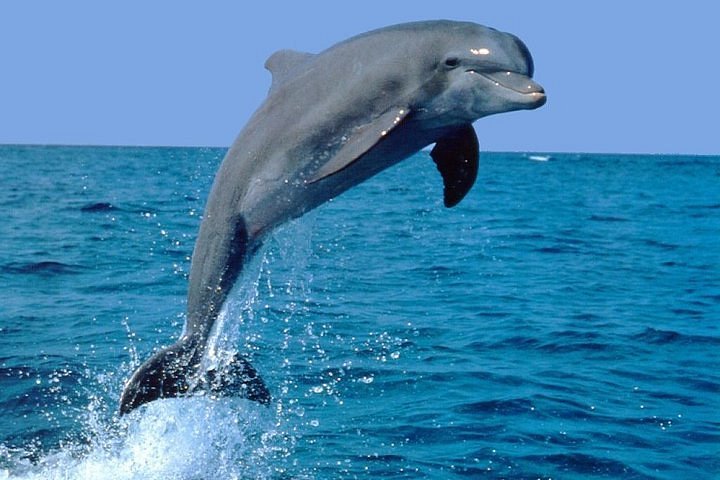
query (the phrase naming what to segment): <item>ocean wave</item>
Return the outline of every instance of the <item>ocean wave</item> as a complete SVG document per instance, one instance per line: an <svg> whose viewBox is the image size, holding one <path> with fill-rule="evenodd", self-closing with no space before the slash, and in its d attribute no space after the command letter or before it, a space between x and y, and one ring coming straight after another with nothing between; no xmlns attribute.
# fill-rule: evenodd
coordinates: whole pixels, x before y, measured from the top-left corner
<svg viewBox="0 0 720 480"><path fill-rule="evenodd" d="M81 207L79 211L89 213L106 212L113 211L119 209L111 203L107 202L96 202L94 203L89 203Z"/></svg>
<svg viewBox="0 0 720 480"><path fill-rule="evenodd" d="M631 220L628 218L618 216L608 215L604 215L592 214L587 220L598 222L607 222L611 223L620 222L628 222Z"/></svg>
<svg viewBox="0 0 720 480"><path fill-rule="evenodd" d="M524 398L514 398L512 399L497 399L475 402L461 405L454 408L456 413L465 414L488 414L515 415L529 412L534 408L531 400Z"/></svg>
<svg viewBox="0 0 720 480"><path fill-rule="evenodd" d="M586 475L601 476L613 478L631 478L641 480L654 480L655 477L645 475L635 469L626 463L616 460L583 453L569 453L565 454L533 455L524 456L524 460L534 463L549 463L561 468L563 472Z"/></svg>
<svg viewBox="0 0 720 480"><path fill-rule="evenodd" d="M684 334L676 331L657 329L652 327L648 327L641 332L632 336L631 339L638 342L659 345L675 344L680 345L686 345L695 344L713 346L720 346L720 336L711 336L688 334ZM677 310L673 313L688 313L684 310Z"/></svg>
<svg viewBox="0 0 720 480"><path fill-rule="evenodd" d="M0 273L24 275L52 276L61 275L70 275L83 273L85 267L78 265L73 265L55 261L41 261L39 262L14 262L6 264L0 267Z"/></svg>

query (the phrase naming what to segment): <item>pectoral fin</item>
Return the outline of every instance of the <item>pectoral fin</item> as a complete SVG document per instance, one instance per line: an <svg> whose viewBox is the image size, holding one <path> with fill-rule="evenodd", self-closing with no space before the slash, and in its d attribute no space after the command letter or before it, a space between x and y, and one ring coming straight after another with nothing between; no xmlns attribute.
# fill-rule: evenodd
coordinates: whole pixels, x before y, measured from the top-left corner
<svg viewBox="0 0 720 480"><path fill-rule="evenodd" d="M308 183L313 183L343 170L372 148L395 128L409 114L409 108L393 108L368 123L354 129L342 146L330 160L322 166L308 179Z"/></svg>
<svg viewBox="0 0 720 480"><path fill-rule="evenodd" d="M444 184L444 205L449 208L458 204L470 190L476 180L479 162L479 143L471 123L457 128L436 141L436 146L431 150L431 155L438 169L442 175Z"/></svg>

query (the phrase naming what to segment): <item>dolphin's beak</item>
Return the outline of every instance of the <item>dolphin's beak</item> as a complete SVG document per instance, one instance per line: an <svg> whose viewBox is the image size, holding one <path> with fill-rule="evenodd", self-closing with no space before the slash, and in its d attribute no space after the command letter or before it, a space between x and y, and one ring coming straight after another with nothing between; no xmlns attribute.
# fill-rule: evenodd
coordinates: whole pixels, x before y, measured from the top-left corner
<svg viewBox="0 0 720 480"><path fill-rule="evenodd" d="M504 72L477 72L482 75L506 88L511 89L519 93L527 94L538 93L544 93L544 89L530 78L529 77L518 73L507 71Z"/></svg>
<svg viewBox="0 0 720 480"><path fill-rule="evenodd" d="M532 101L534 109L541 106L546 103L546 97L544 88L529 77L519 73L507 71L487 72L474 70L474 72L484 77L498 85L513 91L524 95L528 95L527 99Z"/></svg>

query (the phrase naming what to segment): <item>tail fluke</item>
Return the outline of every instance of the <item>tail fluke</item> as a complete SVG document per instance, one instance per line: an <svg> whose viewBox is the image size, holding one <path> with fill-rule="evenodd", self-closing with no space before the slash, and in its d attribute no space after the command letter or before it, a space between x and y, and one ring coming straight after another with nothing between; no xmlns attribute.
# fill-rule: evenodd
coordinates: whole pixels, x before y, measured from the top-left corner
<svg viewBox="0 0 720 480"><path fill-rule="evenodd" d="M139 367L125 385L120 401L120 414L126 414L143 404L161 398L173 397L187 393L189 386L188 380L190 372L189 365L195 355L195 348L189 345L189 342L179 342L156 353Z"/></svg>
<svg viewBox="0 0 720 480"><path fill-rule="evenodd" d="M191 390L196 391L205 391L224 396L238 396L267 405L271 402L270 393L264 382L255 369L250 363L239 355L234 354L229 364L223 366L219 369L213 368L204 372L198 385Z"/></svg>
<svg viewBox="0 0 720 480"><path fill-rule="evenodd" d="M239 356L235 355L229 365L219 371L214 368L204 372L198 372L200 361L196 346L189 341L181 341L156 353L136 370L126 385L120 399L120 414L123 415L144 404L160 398L168 398L205 391L220 395L241 396L265 405L270 403L271 395L260 376L248 361Z"/></svg>

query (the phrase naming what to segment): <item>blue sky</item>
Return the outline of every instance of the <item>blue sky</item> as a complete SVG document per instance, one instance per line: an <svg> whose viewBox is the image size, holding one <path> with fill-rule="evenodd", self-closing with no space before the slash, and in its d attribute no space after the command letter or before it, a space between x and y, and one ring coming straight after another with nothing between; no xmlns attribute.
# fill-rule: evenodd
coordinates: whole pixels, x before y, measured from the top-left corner
<svg viewBox="0 0 720 480"><path fill-rule="evenodd" d="M519 35L530 48L536 63L536 79L548 92L548 104L540 109L486 117L475 124L483 150L720 154L719 113L720 109L720 5L713 1L521 1L389 1L244 2L122 1L28 1L0 3L0 143L228 146L266 94L271 78L262 65L271 52L285 47L316 52L354 34L394 23L441 18L474 21Z"/></svg>

